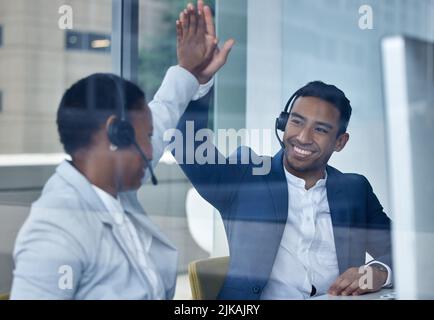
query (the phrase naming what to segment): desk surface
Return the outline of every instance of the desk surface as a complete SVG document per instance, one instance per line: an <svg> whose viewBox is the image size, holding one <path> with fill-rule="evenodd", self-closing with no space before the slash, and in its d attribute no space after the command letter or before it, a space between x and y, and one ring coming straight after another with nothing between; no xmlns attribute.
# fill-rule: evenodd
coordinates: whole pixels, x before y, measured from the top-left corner
<svg viewBox="0 0 434 320"><path fill-rule="evenodd" d="M311 298L311 300L391 300L395 298L395 293L393 289L384 289L377 292L358 296L334 296L328 295L326 294Z"/></svg>

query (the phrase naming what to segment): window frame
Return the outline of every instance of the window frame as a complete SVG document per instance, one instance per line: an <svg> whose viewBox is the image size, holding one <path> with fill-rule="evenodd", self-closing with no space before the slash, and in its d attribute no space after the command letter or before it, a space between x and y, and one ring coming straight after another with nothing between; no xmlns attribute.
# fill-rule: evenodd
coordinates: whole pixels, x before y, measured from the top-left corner
<svg viewBox="0 0 434 320"><path fill-rule="evenodd" d="M3 46L4 38L3 36L4 34L3 30L4 31L3 25L1 23L0 26L0 48L4 47Z"/></svg>
<svg viewBox="0 0 434 320"><path fill-rule="evenodd" d="M139 0L112 0L112 41L111 45L112 63L112 69L114 73L130 81L137 82L138 76L138 51L139 19Z"/></svg>

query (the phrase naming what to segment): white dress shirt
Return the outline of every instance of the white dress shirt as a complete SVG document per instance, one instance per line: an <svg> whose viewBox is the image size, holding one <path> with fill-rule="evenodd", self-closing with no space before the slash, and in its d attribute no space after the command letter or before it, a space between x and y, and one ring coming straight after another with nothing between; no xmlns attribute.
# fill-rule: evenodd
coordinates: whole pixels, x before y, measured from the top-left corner
<svg viewBox="0 0 434 320"><path fill-rule="evenodd" d="M123 208L119 199L115 198L103 190L94 185L91 185L96 192L119 229L121 237L131 256L135 258L150 285L149 284L150 291L149 296L151 300L159 300L166 299L163 283L160 275L151 257L151 247L153 238L148 230L142 230L140 239L136 228L130 218L128 213ZM145 228L145 226L141 226L141 228Z"/></svg>
<svg viewBox="0 0 434 320"><path fill-rule="evenodd" d="M320 180L309 190L305 190L305 181L292 175L284 169L288 185L288 217L280 246L273 267L269 281L261 297L263 299L304 299L309 298L312 290L312 284L316 287L318 294L325 293L339 274L338 266L326 189L326 177Z"/></svg>
<svg viewBox="0 0 434 320"><path fill-rule="evenodd" d="M282 299L306 299L310 297L313 285L316 289L316 295L325 294L339 275L338 263L334 241L333 229L326 189L327 174L325 171L325 178L320 180L307 191L305 187L305 181L291 174L284 167L288 188L288 218L283 235L268 283L264 289L261 299L267 300ZM388 278L384 286L390 285L391 272L389 267L381 263L388 271Z"/></svg>

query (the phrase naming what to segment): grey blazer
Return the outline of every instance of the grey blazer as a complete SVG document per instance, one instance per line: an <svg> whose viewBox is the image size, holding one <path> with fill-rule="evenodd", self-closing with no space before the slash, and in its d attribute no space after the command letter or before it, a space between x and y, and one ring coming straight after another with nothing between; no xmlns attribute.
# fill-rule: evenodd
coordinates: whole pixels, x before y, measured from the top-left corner
<svg viewBox="0 0 434 320"><path fill-rule="evenodd" d="M41 198L32 205L30 216L20 231L16 243L14 253L15 267L11 299L148 299L150 295L150 284L123 242L117 226L87 179L66 161L60 165L44 187ZM140 237L144 237L144 232L153 236L150 254L163 280L166 298L173 298L176 280L177 251L170 242L150 220L141 207L134 192L120 194L121 204L130 214Z"/></svg>

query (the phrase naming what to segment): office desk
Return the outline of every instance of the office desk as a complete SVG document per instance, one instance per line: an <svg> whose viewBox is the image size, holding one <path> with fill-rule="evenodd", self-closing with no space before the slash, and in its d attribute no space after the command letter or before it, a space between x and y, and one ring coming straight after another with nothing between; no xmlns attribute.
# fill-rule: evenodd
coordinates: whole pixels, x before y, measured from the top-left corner
<svg viewBox="0 0 434 320"><path fill-rule="evenodd" d="M314 297L309 300L389 300L394 299L395 295L393 289L384 289L377 292L358 296L340 296L322 295L315 297Z"/></svg>

